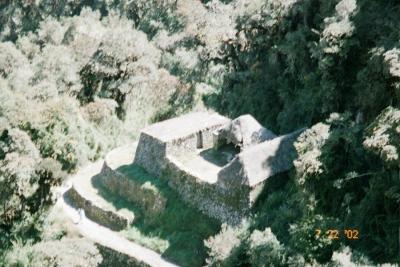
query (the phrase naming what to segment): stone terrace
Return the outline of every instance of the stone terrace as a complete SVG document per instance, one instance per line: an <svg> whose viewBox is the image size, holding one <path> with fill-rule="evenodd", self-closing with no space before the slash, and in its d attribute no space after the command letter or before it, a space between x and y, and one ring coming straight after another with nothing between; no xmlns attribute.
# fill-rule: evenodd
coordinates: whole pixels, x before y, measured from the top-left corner
<svg viewBox="0 0 400 267"><path fill-rule="evenodd" d="M293 143L302 130L283 136L277 137L271 132L260 125L249 115L242 116L233 121L215 113L194 113L157 123L144 129L141 133L134 163L141 166L150 173L168 181L168 184L180 194L183 200L197 207L202 211L212 217L234 224L239 222L241 217L246 215L262 190L266 180L270 177L291 168L296 155ZM227 141L234 140L240 143L231 144L229 149L225 151L226 145L220 146L221 138L234 136L230 134L235 134L235 138L227 138ZM245 143L241 136L256 139ZM248 122L258 127L248 127ZM234 149L241 145L241 152ZM218 134L223 132L224 136Z"/></svg>

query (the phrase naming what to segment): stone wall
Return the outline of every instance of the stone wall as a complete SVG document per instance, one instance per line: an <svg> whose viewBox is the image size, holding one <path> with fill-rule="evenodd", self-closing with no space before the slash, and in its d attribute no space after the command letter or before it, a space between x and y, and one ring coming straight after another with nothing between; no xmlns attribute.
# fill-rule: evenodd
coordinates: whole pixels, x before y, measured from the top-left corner
<svg viewBox="0 0 400 267"><path fill-rule="evenodd" d="M252 190L248 182L247 175L244 170L239 157L236 156L232 161L219 171L218 176L218 180L216 184L217 188L226 199L226 201L232 205L236 209L245 212L250 209L251 205L250 195Z"/></svg>
<svg viewBox="0 0 400 267"><path fill-rule="evenodd" d="M77 208L81 208L85 211L85 215L90 219L98 223L99 224L109 228L115 231L119 231L124 229L130 224L130 220L126 218L111 211L104 210L96 205L90 201L81 196L77 190L73 186L66 192L66 196L70 201L73 206Z"/></svg>
<svg viewBox="0 0 400 267"><path fill-rule="evenodd" d="M180 138L167 143L167 152L165 152L169 155L175 155L183 153L191 153L195 152L197 148L198 138L198 134L194 133L184 138Z"/></svg>
<svg viewBox="0 0 400 267"><path fill-rule="evenodd" d="M197 149L205 149L212 148L214 143L214 139L213 132L222 125L215 125L217 126L210 127L202 130L196 133L194 133L183 138L176 139L171 141L167 143L167 150L166 155L175 155L185 153L197 152ZM201 144L201 146L198 145Z"/></svg>
<svg viewBox="0 0 400 267"><path fill-rule="evenodd" d="M147 134L142 132L140 135L139 142L136 151L134 162L135 163L143 167L149 173L157 176L161 175L162 171L165 167L166 161L165 162L166 154L166 144L163 142Z"/></svg>
<svg viewBox="0 0 400 267"><path fill-rule="evenodd" d="M101 173L96 177L102 186L111 192L123 198L127 201L139 206L146 212L146 216L154 217L161 213L165 208L167 201L155 187L150 184L146 183L142 184L132 179L121 173L116 170L111 169L107 164L105 161Z"/></svg>
<svg viewBox="0 0 400 267"><path fill-rule="evenodd" d="M226 222L233 225L240 223L240 221L249 211L249 207L239 204L237 192L221 190L216 184L211 184L200 180L179 166L179 163L174 161L173 159L169 159L168 165L164 173L164 177L168 177L168 183L170 187L177 191L185 202L197 208L205 214L222 222Z"/></svg>
<svg viewBox="0 0 400 267"><path fill-rule="evenodd" d="M162 127L155 132L147 133L145 130L141 132L135 156L134 163L144 168L148 172L159 177L165 168L167 163L166 158L169 155L176 155L184 153L188 153L197 152L197 149L202 148L212 148L214 141L213 132L220 127L228 123L230 119L221 119L220 121L216 122L212 125L208 125L203 128L199 127L191 132L189 131L184 135L169 139L161 139L166 137L162 133L168 133L172 129L163 129ZM174 127L184 127L187 125L180 125L178 124ZM158 137L157 133L160 133Z"/></svg>

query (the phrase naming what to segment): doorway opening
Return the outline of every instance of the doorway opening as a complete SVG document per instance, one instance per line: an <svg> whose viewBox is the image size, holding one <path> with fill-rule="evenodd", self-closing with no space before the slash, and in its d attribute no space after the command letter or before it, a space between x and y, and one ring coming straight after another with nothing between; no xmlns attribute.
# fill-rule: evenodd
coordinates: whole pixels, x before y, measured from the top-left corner
<svg viewBox="0 0 400 267"><path fill-rule="evenodd" d="M201 131L197 133L196 132L197 142L197 149L199 149L203 148L203 135Z"/></svg>

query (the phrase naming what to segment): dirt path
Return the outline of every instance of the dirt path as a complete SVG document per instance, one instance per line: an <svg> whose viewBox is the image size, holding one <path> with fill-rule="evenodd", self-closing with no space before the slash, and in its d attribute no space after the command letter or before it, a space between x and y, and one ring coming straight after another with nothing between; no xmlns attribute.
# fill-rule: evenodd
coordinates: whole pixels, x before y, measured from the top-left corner
<svg viewBox="0 0 400 267"><path fill-rule="evenodd" d="M160 254L130 241L124 238L117 233L86 218L84 218L77 224L75 226L83 236L91 240L104 246L125 254L130 256L149 265L149 266L162 267L177 266L163 259ZM63 194L71 187L72 183L75 179L91 177L99 173L101 167L104 161L98 161L87 166L71 177L67 182L65 186L59 189L59 194L65 195ZM73 221L79 218L78 211L67 203L64 199L64 197L60 197L55 206L59 206L64 213Z"/></svg>

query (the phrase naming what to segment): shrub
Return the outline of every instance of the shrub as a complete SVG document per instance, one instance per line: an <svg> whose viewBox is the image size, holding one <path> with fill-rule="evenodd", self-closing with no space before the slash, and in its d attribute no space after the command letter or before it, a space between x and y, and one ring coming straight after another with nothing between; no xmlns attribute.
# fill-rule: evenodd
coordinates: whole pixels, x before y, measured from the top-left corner
<svg viewBox="0 0 400 267"><path fill-rule="evenodd" d="M282 266L286 261L285 249L280 243L272 232L270 228L266 228L264 231L254 230L250 236L249 241L249 248L248 252L251 266L261 267L262 266Z"/></svg>
<svg viewBox="0 0 400 267"><path fill-rule="evenodd" d="M230 226L226 224L222 224L220 232L216 235L211 237L204 241L205 246L209 249L208 256L206 261L208 265L215 266L230 266L236 262L240 253L240 249L241 243L248 235L248 231L249 223L244 221L241 225L237 226Z"/></svg>
<svg viewBox="0 0 400 267"><path fill-rule="evenodd" d="M96 266L103 260L97 248L93 243L84 239L63 239L59 241L53 241L41 242L34 245L27 245L23 246L19 245L14 247L14 249L7 254L4 261L5 266L17 266L26 267L31 266L35 267L44 266L58 266L62 267L75 266Z"/></svg>

